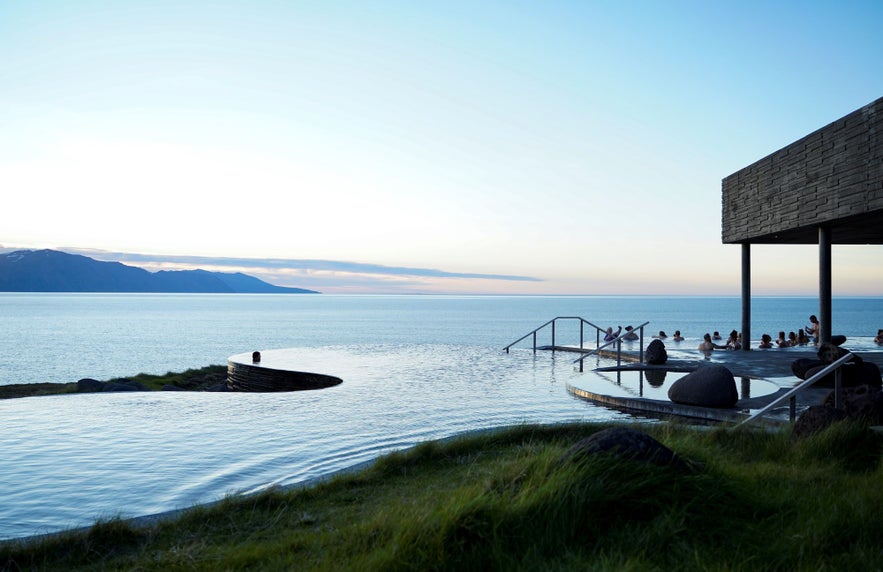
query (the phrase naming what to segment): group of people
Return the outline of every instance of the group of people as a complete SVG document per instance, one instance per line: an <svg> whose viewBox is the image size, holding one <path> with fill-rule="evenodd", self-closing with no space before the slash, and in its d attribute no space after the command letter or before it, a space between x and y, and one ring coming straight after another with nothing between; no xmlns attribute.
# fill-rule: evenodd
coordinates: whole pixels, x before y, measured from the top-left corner
<svg viewBox="0 0 883 572"><path fill-rule="evenodd" d="M786 338L785 331L779 331L776 341L768 334L764 333L758 346L759 349L768 349L776 347L783 348L801 346L805 346L811 343L818 345L820 332L820 324L818 318L813 314L809 318L809 324L804 328L800 328L796 333L792 330ZM708 352L718 349L737 350L742 348L741 334L734 329L730 334L725 344L715 344L715 340L721 339L718 332L714 332L713 336L706 333L703 342L698 346L699 351ZM877 332L883 346L883 329Z"/></svg>
<svg viewBox="0 0 883 572"><path fill-rule="evenodd" d="M623 327L619 325L615 333L612 327L608 327L605 333L604 340L606 342L613 341L622 334ZM630 325L625 326L626 333L621 338L622 340L629 341L639 340L638 335L634 332L634 328Z"/></svg>
<svg viewBox="0 0 883 572"><path fill-rule="evenodd" d="M791 330L786 337L785 331L779 331L778 336L774 341L769 334L763 333L758 349L781 348L805 346L811 343L818 345L821 325L816 315L809 315L809 324L795 332ZM725 343L716 343L723 338L717 330L713 334L705 333L698 349L704 352L710 352L716 349L729 350L737 350L742 348L742 335L734 329L730 333ZM623 326L618 326L616 332L612 327L608 327L605 333L604 342L614 341L623 331ZM627 341L633 341L639 339L631 325L625 327L626 332L620 339ZM877 335L873 340L878 345L883 346L883 329L878 329ZM685 340L680 331L676 330L671 338L672 341L679 342ZM661 330L652 338L661 339L668 339L666 332Z"/></svg>
<svg viewBox="0 0 883 572"><path fill-rule="evenodd" d="M797 333L791 331L786 338L784 331L780 331L775 342L767 333L763 334L758 348L763 349L767 349L775 347L784 348L789 347L804 346L810 343L818 346L820 333L820 323L818 319L814 314L809 317L809 324L803 328L798 329Z"/></svg>

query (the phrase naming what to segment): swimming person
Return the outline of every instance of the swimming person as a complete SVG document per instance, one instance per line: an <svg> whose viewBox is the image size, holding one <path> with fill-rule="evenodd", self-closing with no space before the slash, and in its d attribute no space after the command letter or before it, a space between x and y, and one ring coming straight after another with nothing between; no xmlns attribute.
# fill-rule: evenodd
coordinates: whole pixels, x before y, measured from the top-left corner
<svg viewBox="0 0 883 572"><path fill-rule="evenodd" d="M623 336L622 340L633 341L638 339L638 335L633 331L633 326L629 325L625 327L627 333Z"/></svg>
<svg viewBox="0 0 883 572"><path fill-rule="evenodd" d="M681 334L680 330L676 330L674 333L672 340L678 342L684 340L684 338Z"/></svg>
<svg viewBox="0 0 883 572"><path fill-rule="evenodd" d="M790 345L789 341L786 339L784 330L778 333L778 337L776 341L776 345L781 348L784 347L789 347Z"/></svg>

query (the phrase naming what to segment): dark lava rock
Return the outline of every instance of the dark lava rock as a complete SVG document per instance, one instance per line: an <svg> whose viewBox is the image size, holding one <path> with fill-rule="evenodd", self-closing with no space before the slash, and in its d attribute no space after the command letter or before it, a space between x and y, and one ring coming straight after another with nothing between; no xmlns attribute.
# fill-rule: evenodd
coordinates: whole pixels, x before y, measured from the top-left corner
<svg viewBox="0 0 883 572"><path fill-rule="evenodd" d="M848 362L841 366L842 378L842 387L853 387L868 386L879 389L883 386L883 381L879 367L875 364L871 362L865 362L856 356L859 359L855 362ZM835 372L830 372L813 385L820 387L834 387L835 383ZM807 370L806 375L807 380L829 364L823 364Z"/></svg>
<svg viewBox="0 0 883 572"><path fill-rule="evenodd" d="M819 359L805 358L800 358L791 362L791 370L794 375L799 378L805 380L808 378L807 373L810 370L827 364Z"/></svg>
<svg viewBox="0 0 883 572"><path fill-rule="evenodd" d="M670 465L683 466L683 462L679 459L675 453L653 438L641 432L626 428L609 428L600 431L574 444L561 458L561 462L582 460L591 455L602 454L610 454L627 459L652 463L658 465Z"/></svg>
<svg viewBox="0 0 883 572"><path fill-rule="evenodd" d="M797 439L804 438L821 431L836 422L847 418L847 413L844 411L821 405L810 407L799 416L794 425L792 432L792 438Z"/></svg>
<svg viewBox="0 0 883 572"><path fill-rule="evenodd" d="M662 365L666 363L667 359L667 352L664 343L658 339L653 339L647 347L645 353L645 361L647 364L658 365Z"/></svg>
<svg viewBox="0 0 883 572"><path fill-rule="evenodd" d="M172 384L166 384L162 386L161 391L186 391L186 389Z"/></svg>
<svg viewBox="0 0 883 572"><path fill-rule="evenodd" d="M713 364L703 366L674 382L669 389L668 396L672 402L682 404L708 407L725 408L734 406L738 399L738 392L733 374L725 366Z"/></svg>
<svg viewBox="0 0 883 572"><path fill-rule="evenodd" d="M883 393L879 388L863 385L864 386L844 388L842 394L842 407L847 416L851 418L860 418L872 425L883 425ZM823 405L833 409L836 401L833 390L824 400Z"/></svg>
<svg viewBox="0 0 883 572"><path fill-rule="evenodd" d="M103 391L104 383L100 381L94 379L88 378L84 378L77 381L77 386L78 392L99 392Z"/></svg>
<svg viewBox="0 0 883 572"><path fill-rule="evenodd" d="M128 379L120 379L113 381L105 382L103 391L107 392L112 391L149 391L150 389L140 382Z"/></svg>

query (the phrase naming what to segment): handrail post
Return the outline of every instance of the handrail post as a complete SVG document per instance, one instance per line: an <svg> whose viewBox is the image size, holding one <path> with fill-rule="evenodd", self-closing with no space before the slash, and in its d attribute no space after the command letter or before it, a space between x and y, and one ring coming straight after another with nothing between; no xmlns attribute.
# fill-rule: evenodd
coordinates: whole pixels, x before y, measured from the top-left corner
<svg viewBox="0 0 883 572"><path fill-rule="evenodd" d="M789 419L790 423L794 423L796 419L796 395L793 395L789 400Z"/></svg>
<svg viewBox="0 0 883 572"><path fill-rule="evenodd" d="M644 325L639 328L640 331L639 336L639 363L643 363L644 343L643 345L644 335Z"/></svg>
<svg viewBox="0 0 883 572"><path fill-rule="evenodd" d="M580 321L580 349L582 350L584 346L584 323L582 319Z"/></svg>
<svg viewBox="0 0 883 572"><path fill-rule="evenodd" d="M535 330L533 333L533 353L535 354L537 350L537 333Z"/></svg>
<svg viewBox="0 0 883 572"><path fill-rule="evenodd" d="M842 368L839 368L834 372L835 376L834 392L835 402L835 409L841 409L843 405L842 400Z"/></svg>
<svg viewBox="0 0 883 572"><path fill-rule="evenodd" d="M556 322L557 318L556 318L552 320L552 350L554 354L554 352L556 348Z"/></svg>
<svg viewBox="0 0 883 572"><path fill-rule="evenodd" d="M617 343L617 367L621 367L621 360L622 344L622 340L618 338Z"/></svg>

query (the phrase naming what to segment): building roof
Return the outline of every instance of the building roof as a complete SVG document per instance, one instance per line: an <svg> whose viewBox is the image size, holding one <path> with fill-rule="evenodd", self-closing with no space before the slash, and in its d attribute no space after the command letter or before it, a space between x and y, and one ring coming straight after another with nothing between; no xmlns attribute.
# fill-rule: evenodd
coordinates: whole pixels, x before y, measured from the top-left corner
<svg viewBox="0 0 883 572"><path fill-rule="evenodd" d="M883 136L883 99L882 97L723 179L722 184L722 243L818 244L819 226L830 227L832 244L883 244L883 149L879 141Z"/></svg>

